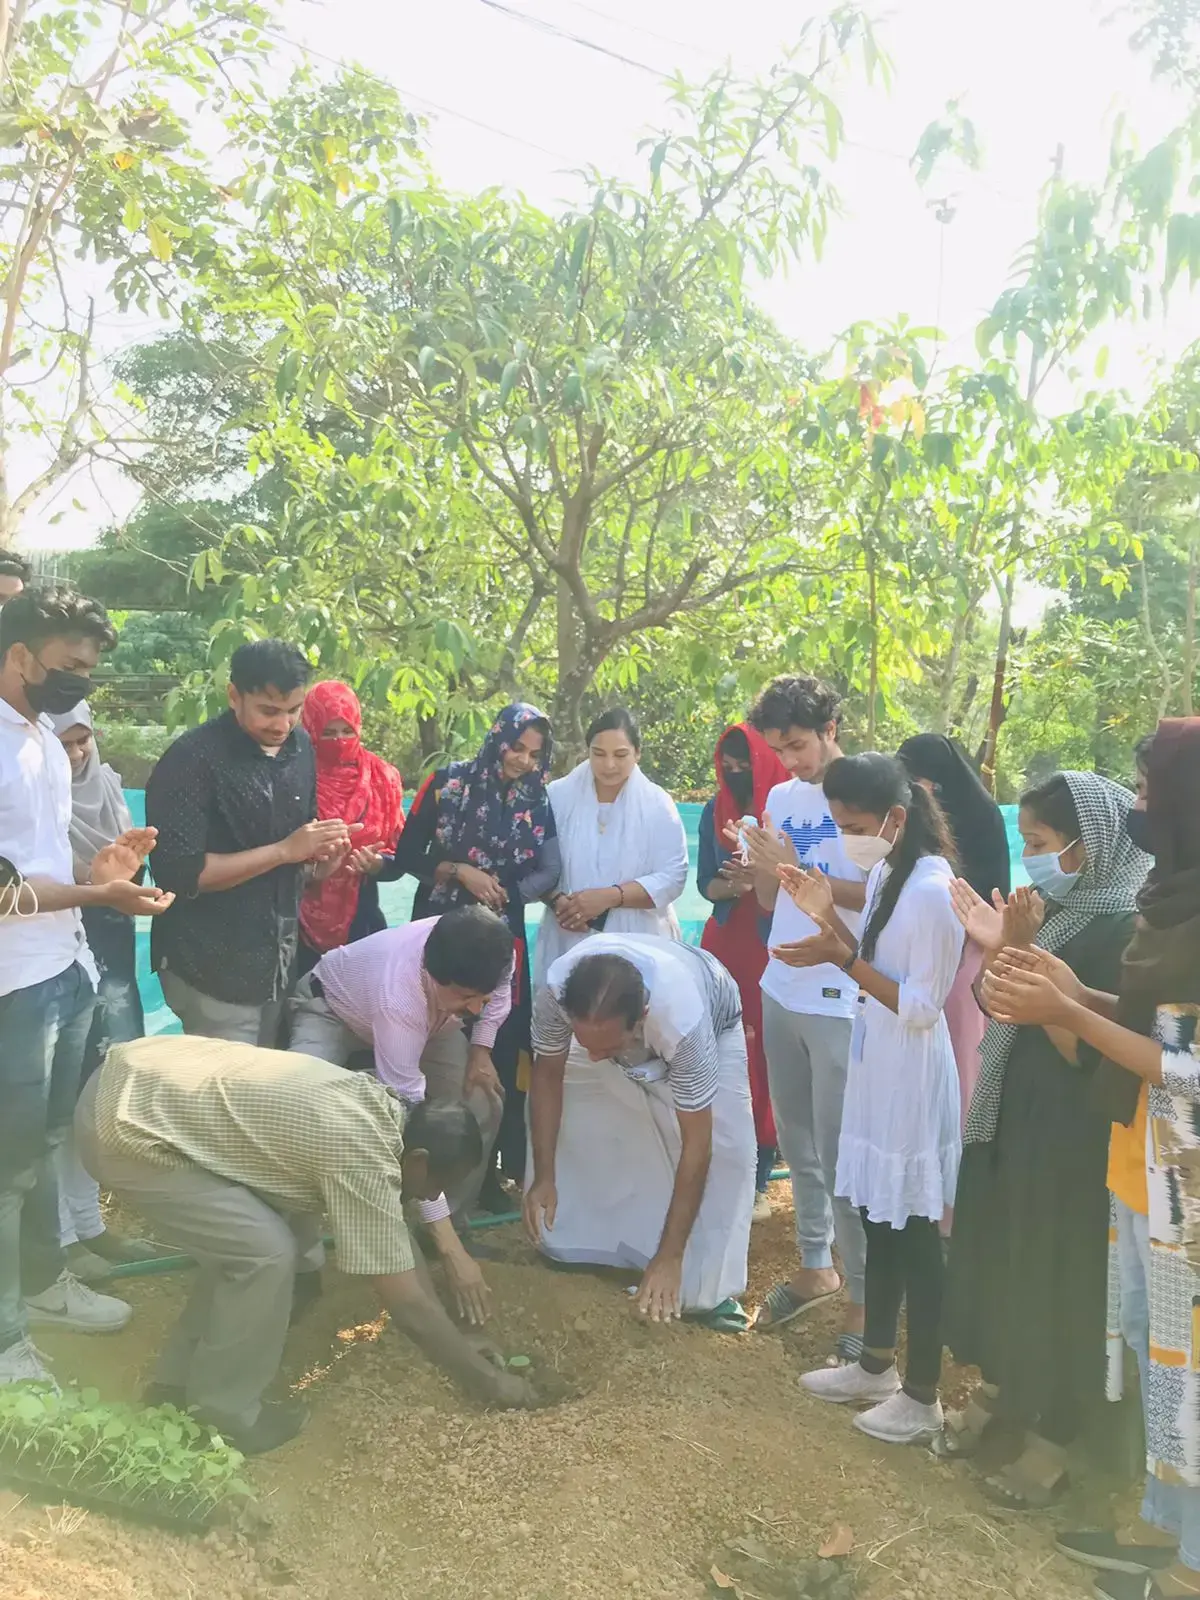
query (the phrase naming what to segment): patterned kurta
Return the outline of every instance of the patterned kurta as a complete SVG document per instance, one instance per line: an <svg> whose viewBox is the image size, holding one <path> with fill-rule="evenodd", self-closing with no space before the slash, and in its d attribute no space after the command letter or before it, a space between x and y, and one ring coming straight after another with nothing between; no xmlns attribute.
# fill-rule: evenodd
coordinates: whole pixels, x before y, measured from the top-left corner
<svg viewBox="0 0 1200 1600"><path fill-rule="evenodd" d="M1149 1391L1145 1398L1148 1468L1162 1479L1200 1488L1200 1028L1200 1005L1165 1005L1158 1008L1154 1036L1163 1046L1163 1083L1148 1090L1147 1162L1151 1264L1149 1285L1150 1319Z"/></svg>

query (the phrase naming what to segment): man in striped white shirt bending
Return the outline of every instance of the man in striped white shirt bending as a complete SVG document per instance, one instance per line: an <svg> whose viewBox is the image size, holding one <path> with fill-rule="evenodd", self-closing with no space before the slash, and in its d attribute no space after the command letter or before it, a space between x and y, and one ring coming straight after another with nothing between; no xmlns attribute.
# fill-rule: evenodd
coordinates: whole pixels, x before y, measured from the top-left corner
<svg viewBox="0 0 1200 1600"><path fill-rule="evenodd" d="M420 1215L437 1247L464 1316L471 1322L484 1321L490 1301L479 1266L465 1251L449 1218L470 1208L477 1199L503 1113L503 1091L491 1059L492 1044L511 1007L514 941L505 921L481 906L471 906L383 931L328 952L299 983L288 1005L291 1049L342 1066L364 1046L373 1049L376 1076L410 1106L423 1101L464 1101L480 1125L484 1160L447 1195L419 1203ZM462 1024L473 1018L469 1042Z"/></svg>
<svg viewBox="0 0 1200 1600"><path fill-rule="evenodd" d="M530 1108L534 1174L525 1198L525 1225L532 1241L554 1260L640 1270L637 1309L656 1322L696 1314L722 1328L745 1325L737 1297L745 1290L755 1182L756 1150L739 991L727 971L705 951L657 936L600 933L579 943L554 962L535 1001Z"/></svg>

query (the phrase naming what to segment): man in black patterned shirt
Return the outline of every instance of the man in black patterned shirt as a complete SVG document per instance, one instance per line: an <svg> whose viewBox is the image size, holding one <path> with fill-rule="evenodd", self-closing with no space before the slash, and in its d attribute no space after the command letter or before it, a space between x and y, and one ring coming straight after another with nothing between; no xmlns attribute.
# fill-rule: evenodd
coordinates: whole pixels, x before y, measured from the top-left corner
<svg viewBox="0 0 1200 1600"><path fill-rule="evenodd" d="M175 905L157 922L152 935L152 960L168 1003L188 1033L273 1047L296 950L300 899L307 881L329 875L350 848L350 831L342 821L317 821L315 757L308 736L298 724L309 677L309 665L298 648L279 640L261 640L240 647L231 658L228 711L177 739L161 757L146 787L147 824L159 830L153 867L157 883L176 894Z"/></svg>

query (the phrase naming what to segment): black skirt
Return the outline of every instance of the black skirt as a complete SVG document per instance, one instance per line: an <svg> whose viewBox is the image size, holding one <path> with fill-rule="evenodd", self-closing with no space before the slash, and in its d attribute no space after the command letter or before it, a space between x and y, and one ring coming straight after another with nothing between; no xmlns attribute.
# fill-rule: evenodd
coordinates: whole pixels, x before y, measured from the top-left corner
<svg viewBox="0 0 1200 1600"><path fill-rule="evenodd" d="M992 1143L965 1147L956 1196L945 1309L946 1342L959 1362L980 1367L985 1380L1001 1387L1001 1414L1031 1426L1041 1421L1054 1442L1068 1444L1103 1401L1106 1354L1106 1300L1109 1212L1107 1168L1111 1124L1096 1109L1087 1070L1065 1060L1041 1028L1021 1028L1009 1057L996 1135ZM1061 953L1086 984L1112 993L1130 919L1112 918L1094 922Z"/></svg>

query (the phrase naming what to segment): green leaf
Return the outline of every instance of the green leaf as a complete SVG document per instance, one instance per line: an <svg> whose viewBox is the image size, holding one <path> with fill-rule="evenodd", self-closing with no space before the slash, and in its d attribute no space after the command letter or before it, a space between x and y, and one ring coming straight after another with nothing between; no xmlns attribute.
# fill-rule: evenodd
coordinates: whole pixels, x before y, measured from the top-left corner
<svg viewBox="0 0 1200 1600"><path fill-rule="evenodd" d="M571 283L578 282L588 250L592 229L591 218L581 221L576 231L568 269L568 278Z"/></svg>
<svg viewBox="0 0 1200 1600"><path fill-rule="evenodd" d="M123 225L128 232L135 233L139 231L144 220L144 211L140 200L134 195L130 195L126 200L122 217Z"/></svg>
<svg viewBox="0 0 1200 1600"><path fill-rule="evenodd" d="M500 402L503 406L507 402L520 375L522 362L514 358L506 364L502 373L499 394Z"/></svg>
<svg viewBox="0 0 1200 1600"><path fill-rule="evenodd" d="M275 391L278 398L283 399L294 392L296 379L301 364L301 353L297 350L292 350L280 365L276 374Z"/></svg>
<svg viewBox="0 0 1200 1600"><path fill-rule="evenodd" d="M155 259L163 263L170 262L173 252L173 246L171 238L159 219L151 219L147 224L147 236L151 252Z"/></svg>
<svg viewBox="0 0 1200 1600"><path fill-rule="evenodd" d="M418 369L421 377L426 387L430 386L437 357L436 352L432 346L425 345L420 351L418 357Z"/></svg>
<svg viewBox="0 0 1200 1600"><path fill-rule="evenodd" d="M660 182L661 171L670 143L669 139L665 138L654 145L649 164L652 184L657 188Z"/></svg>

